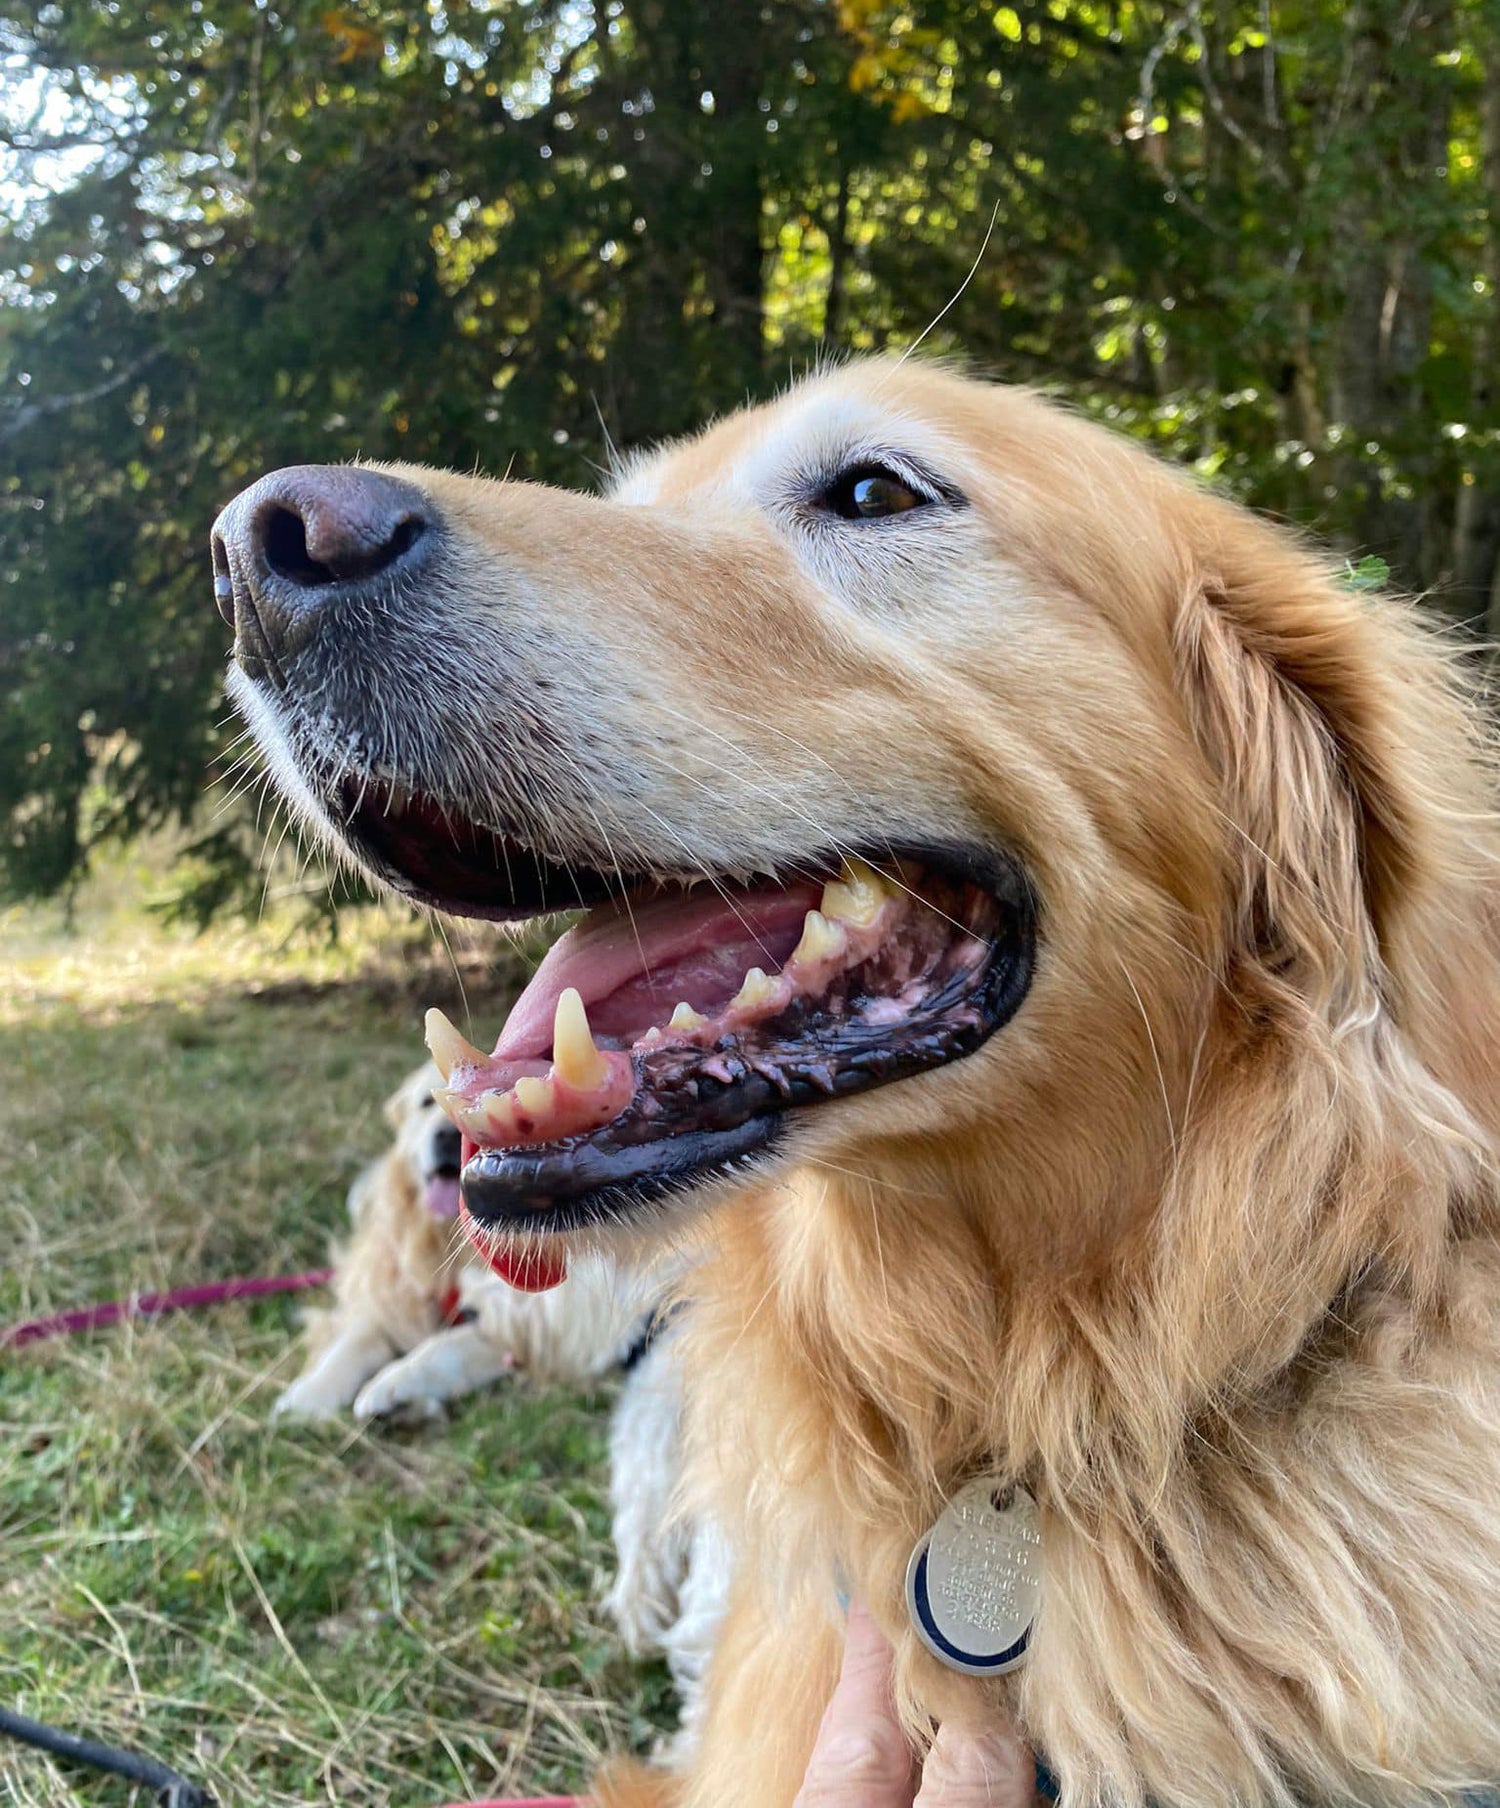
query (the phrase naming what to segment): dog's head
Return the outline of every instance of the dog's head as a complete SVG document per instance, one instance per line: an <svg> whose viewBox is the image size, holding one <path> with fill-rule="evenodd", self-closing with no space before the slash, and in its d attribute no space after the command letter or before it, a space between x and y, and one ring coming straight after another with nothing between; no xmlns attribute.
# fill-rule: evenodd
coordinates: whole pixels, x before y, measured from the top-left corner
<svg viewBox="0 0 1500 1808"><path fill-rule="evenodd" d="M428 1214L437 1219L453 1219L459 1214L461 1139L458 1131L439 1106L434 1095L444 1082L441 1072L430 1060L409 1074L383 1104L383 1116L394 1137L390 1156L403 1165Z"/></svg>
<svg viewBox="0 0 1500 1808"><path fill-rule="evenodd" d="M1488 802L1443 663L1398 609L1340 587L1291 541L1108 434L1029 394L879 361L825 375L626 469L602 498L408 468L296 468L264 478L221 515L214 541L219 602L236 629L235 696L305 817L378 880L441 910L503 919L584 906L485 1055L438 1021L433 1043L466 1144L463 1195L476 1223L532 1238L671 1213L780 1156L814 1165L928 1273L1111 1285L1143 1236L1202 1269L1227 1354L1264 1339L1268 1288L1320 1295L1371 1248L1411 1262L1443 1203L1413 1219L1401 1188L1376 1186L1354 1152L1432 1133L1452 1159L1475 1146L1492 1072L1488 932L1477 904L1490 851L1466 849L1464 817Z"/></svg>

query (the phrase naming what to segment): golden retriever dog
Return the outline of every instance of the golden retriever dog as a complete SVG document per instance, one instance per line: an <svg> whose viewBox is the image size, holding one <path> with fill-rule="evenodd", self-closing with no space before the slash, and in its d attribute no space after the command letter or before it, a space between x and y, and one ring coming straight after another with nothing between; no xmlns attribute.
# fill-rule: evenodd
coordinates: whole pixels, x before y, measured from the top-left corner
<svg viewBox="0 0 1500 1808"><path fill-rule="evenodd" d="M626 468L602 497L397 466L273 472L230 504L214 531L217 596L236 633L232 687L289 798L368 874L440 910L505 919L583 906L485 1053L435 1018L430 1041L463 1134L465 1219L518 1284L547 1287L583 1248L696 1244L684 1338L693 1488L727 1530L736 1580L688 1770L622 1769L598 1786L606 1803L768 1808L793 1801L841 1648L840 1589L862 1595L896 1646L895 1696L916 1745L936 1722L1022 1725L1073 1805L1408 1804L1500 1780L1500 962L1492 766L1460 666L1402 605L1345 587L1313 551L1122 440L1035 396L905 361L837 369ZM1014 1607L1025 1631L999 1656L952 1635L946 1661L907 1573L961 1517L960 1499L1035 1517L1001 1573L955 1558L958 1598L985 1636Z"/></svg>
<svg viewBox="0 0 1500 1808"><path fill-rule="evenodd" d="M334 1305L308 1312L308 1360L301 1374L277 1399L272 1416L314 1419L332 1417L360 1401L359 1416L372 1416L379 1408L364 1399L364 1390L408 1355L463 1329L465 1350L475 1345L471 1328L460 1323L467 1310L461 1283L471 1271L454 1236L459 1208L459 1148L452 1128L432 1098L442 1076L428 1063L407 1077L384 1103L383 1116L394 1137L389 1150L362 1170L350 1188L347 1204L352 1236L335 1250ZM508 1352L480 1347L472 1379L450 1391L465 1392L493 1381L511 1365ZM420 1398L435 1410L444 1395L427 1390Z"/></svg>

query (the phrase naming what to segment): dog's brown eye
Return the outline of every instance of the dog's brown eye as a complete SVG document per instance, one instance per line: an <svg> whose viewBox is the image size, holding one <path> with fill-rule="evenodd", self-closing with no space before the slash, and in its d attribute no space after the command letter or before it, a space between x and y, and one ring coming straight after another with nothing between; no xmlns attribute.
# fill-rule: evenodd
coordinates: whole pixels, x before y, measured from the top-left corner
<svg viewBox="0 0 1500 1808"><path fill-rule="evenodd" d="M874 520L910 511L930 504L930 498L915 490L895 473L879 466L859 466L843 473L817 497L817 506L849 521Z"/></svg>

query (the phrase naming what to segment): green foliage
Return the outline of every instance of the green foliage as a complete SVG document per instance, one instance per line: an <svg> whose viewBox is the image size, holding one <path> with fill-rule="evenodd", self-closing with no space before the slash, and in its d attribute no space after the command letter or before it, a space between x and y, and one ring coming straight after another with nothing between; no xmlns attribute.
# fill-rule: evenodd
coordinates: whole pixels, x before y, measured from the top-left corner
<svg viewBox="0 0 1500 1808"><path fill-rule="evenodd" d="M1346 574L1345 581L1349 589L1359 591L1370 591L1382 589L1389 582L1390 572L1387 561L1375 555L1369 555L1356 562L1346 562Z"/></svg>
<svg viewBox="0 0 1500 1808"><path fill-rule="evenodd" d="M308 458L401 457L587 483L607 449L693 426L824 351L908 344L953 300L926 344L1009 378L1049 386L1262 506L1307 524L1476 621L1490 608L1500 556L1500 418L1491 372L1500 354L1500 30L1487 0L1276 0L1268 5L1109 0L440 0L422 9L348 0L0 0L14 94L1 123L20 197L0 241L0 853L12 889L40 893L70 882L89 846L197 812L206 763L220 750L222 627L210 606L205 530L219 505L263 469ZM199 900L217 907L248 860L241 817L230 815ZM963 284L993 214L995 231L979 270Z"/></svg>

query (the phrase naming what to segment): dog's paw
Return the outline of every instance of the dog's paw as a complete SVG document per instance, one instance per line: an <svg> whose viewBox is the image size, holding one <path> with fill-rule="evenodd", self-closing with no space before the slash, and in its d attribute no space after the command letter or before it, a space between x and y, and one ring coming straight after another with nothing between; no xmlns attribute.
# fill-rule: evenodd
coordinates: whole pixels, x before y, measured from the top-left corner
<svg viewBox="0 0 1500 1808"><path fill-rule="evenodd" d="M272 1422L291 1420L307 1422L327 1422L337 1419L349 1404L349 1400L334 1395L304 1375L289 1385L272 1405L270 1416Z"/></svg>
<svg viewBox="0 0 1500 1808"><path fill-rule="evenodd" d="M423 1389L420 1377L398 1361L390 1365L375 1376L361 1389L353 1404L354 1416L360 1420L399 1416L420 1420L435 1420L444 1417L444 1402Z"/></svg>

